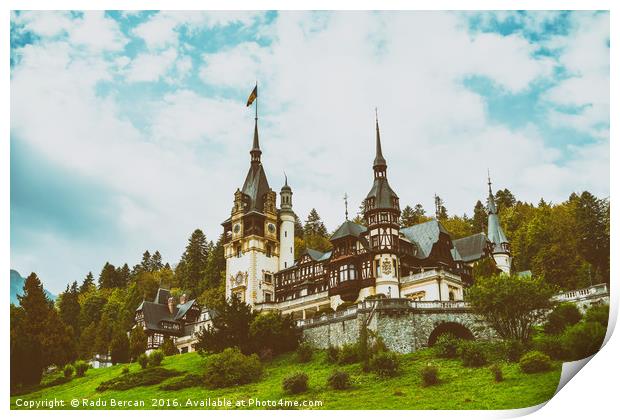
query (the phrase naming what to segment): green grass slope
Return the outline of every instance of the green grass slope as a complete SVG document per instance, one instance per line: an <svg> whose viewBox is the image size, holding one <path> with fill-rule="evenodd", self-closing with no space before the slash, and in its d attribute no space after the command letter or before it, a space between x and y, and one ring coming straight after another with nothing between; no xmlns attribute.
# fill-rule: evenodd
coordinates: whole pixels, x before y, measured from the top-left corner
<svg viewBox="0 0 620 420"><path fill-rule="evenodd" d="M561 364L555 364L552 371L528 375L520 372L518 364L504 364L504 381L496 384L488 368L464 368L459 360L436 359L429 349L402 357L402 373L397 377L383 380L372 373L363 373L359 364L339 366L326 363L323 352L316 352L311 362L304 364L296 363L294 355L283 355L266 364L262 380L253 384L214 390L196 387L173 391L160 390L160 385L143 386L123 391L96 392L96 388L102 382L122 374L123 367L129 366L131 372L139 371L140 367L135 363L106 368L89 370L84 378L73 378L70 382L46 388L27 394L11 397L11 409L22 409L24 402L41 402L55 399L65 401L64 407L59 408L71 409L70 401L77 398L80 402L80 409L98 409L133 408L113 406L113 401L144 402L142 409L164 409L219 408L205 405L205 401L228 401L235 408L297 408L292 406L297 400L298 408L329 409L509 409L533 406L549 400L554 394L560 378ZM166 357L162 365L167 368L194 373L201 373L204 359L195 353ZM286 395L282 390L282 379L295 371L304 371L309 377L309 388L307 392L294 396ZM352 376L352 389L337 391L327 388L326 381L335 368L346 371ZM429 362L438 366L441 383L430 387L422 387L419 370ZM257 400L272 406L257 407L255 403L250 405L250 400ZM84 399L90 404L107 404L93 407L84 406ZM162 383L176 380L171 378Z"/></svg>

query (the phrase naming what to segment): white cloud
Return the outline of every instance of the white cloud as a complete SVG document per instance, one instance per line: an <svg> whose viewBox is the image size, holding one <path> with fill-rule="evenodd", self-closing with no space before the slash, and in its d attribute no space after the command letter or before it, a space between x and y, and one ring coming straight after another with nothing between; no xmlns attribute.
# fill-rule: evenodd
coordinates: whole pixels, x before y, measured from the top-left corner
<svg viewBox="0 0 620 420"><path fill-rule="evenodd" d="M125 36L121 32L117 22L113 19L106 17L103 11L84 11L82 17L74 20L69 31L71 42L85 47L94 51L117 51L122 50L128 41Z"/></svg>
<svg viewBox="0 0 620 420"><path fill-rule="evenodd" d="M13 14L13 21L18 25L24 25L25 29L33 32L43 37L53 37L65 33L70 26L71 28L72 20L68 12L51 12L29 11L23 11L18 14Z"/></svg>
<svg viewBox="0 0 620 420"><path fill-rule="evenodd" d="M254 42L246 42L238 45L227 51L210 54L205 54L203 58L205 65L200 72L201 79L206 83L212 85L220 85L237 87L244 86L249 86L256 78L262 67L261 59L260 55L266 55L267 51ZM262 59L269 60L268 56Z"/></svg>
<svg viewBox="0 0 620 420"><path fill-rule="evenodd" d="M159 53L143 53L137 56L131 63L128 68L126 75L126 80L132 82L150 82L157 81L166 74L177 58L177 53L176 49L171 48Z"/></svg>

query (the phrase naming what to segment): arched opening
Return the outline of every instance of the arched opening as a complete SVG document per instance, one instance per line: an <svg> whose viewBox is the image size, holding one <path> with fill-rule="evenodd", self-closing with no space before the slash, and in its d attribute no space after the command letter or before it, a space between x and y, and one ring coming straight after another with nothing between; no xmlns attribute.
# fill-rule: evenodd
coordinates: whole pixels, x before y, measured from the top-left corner
<svg viewBox="0 0 620 420"><path fill-rule="evenodd" d="M444 334L451 334L460 339L472 340L475 338L472 332L466 327L461 324L453 322L446 322L438 325L432 332L429 337L428 346L433 346L439 337Z"/></svg>

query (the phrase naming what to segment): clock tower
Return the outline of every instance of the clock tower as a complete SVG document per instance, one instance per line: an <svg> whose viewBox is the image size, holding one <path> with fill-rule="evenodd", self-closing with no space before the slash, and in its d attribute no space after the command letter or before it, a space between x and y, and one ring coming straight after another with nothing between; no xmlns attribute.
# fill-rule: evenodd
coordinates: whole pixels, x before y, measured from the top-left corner
<svg viewBox="0 0 620 420"><path fill-rule="evenodd" d="M234 296L251 305L274 301L275 294L274 273L278 271L280 246L278 232L278 213L276 207L276 194L269 186L261 160L257 122L255 117L253 146L250 152L251 158L250 167L242 188L237 190L234 195L234 202L230 217L222 223L225 237L224 252L226 260L226 299Z"/></svg>

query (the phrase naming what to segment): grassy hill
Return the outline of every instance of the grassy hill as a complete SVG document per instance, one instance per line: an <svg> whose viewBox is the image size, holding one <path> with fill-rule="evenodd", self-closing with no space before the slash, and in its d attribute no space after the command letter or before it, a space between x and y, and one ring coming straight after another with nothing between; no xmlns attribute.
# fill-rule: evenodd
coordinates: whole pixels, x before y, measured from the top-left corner
<svg viewBox="0 0 620 420"><path fill-rule="evenodd" d="M89 370L84 378L74 378L68 383L44 388L28 394L11 397L11 409L20 409L16 404L24 401L65 400L65 409L70 409L69 401L75 398L108 403L106 407L91 407L108 409L119 408L111 406L112 401L144 401L145 409L202 408L188 406L187 402L199 403L209 399L225 399L233 403L254 399L266 401L321 401L323 409L508 409L532 406L547 401L553 396L560 378L561 363L555 364L552 371L529 375L521 373L517 364L504 364L504 381L496 384L488 368L464 368L459 360L436 360L429 349L402 356L402 373L397 377L383 380L372 373L363 373L359 364L337 366L327 363L323 352L315 353L312 361L305 364L296 363L294 355L283 355L266 364L263 378L260 382L242 386L213 390L197 387L174 391L160 390L160 384L135 388L124 391L96 391L97 386L102 382L121 375L123 367L129 366L130 372L137 372L141 368L135 363ZM165 358L162 367L200 374L204 359L194 352ZM309 390L297 396L286 395L282 390L282 379L295 371L304 371L309 377ZM350 390L334 391L326 386L327 378L336 367L351 374L353 385ZM425 388L421 384L419 370L431 361L438 366L441 384ZM51 382L58 373L43 379ZM153 400L159 400L157 408L152 406ZM273 408L287 408L277 405Z"/></svg>

